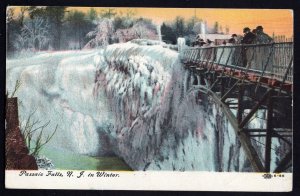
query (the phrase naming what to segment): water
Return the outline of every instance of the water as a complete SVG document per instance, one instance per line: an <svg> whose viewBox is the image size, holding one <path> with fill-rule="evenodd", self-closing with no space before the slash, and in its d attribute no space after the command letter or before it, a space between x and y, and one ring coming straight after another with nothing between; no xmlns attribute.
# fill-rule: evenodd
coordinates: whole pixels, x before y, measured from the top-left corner
<svg viewBox="0 0 300 196"><path fill-rule="evenodd" d="M157 25L157 30L158 38L161 44L162 40L161 29L161 25Z"/></svg>
<svg viewBox="0 0 300 196"><path fill-rule="evenodd" d="M206 40L205 39L206 32L205 23L201 22L201 29L202 39Z"/></svg>
<svg viewBox="0 0 300 196"><path fill-rule="evenodd" d="M61 170L102 170L125 171L130 171L132 170L121 158L117 157L96 157L86 155L82 155L77 153L72 152L62 148L52 147L54 146L44 145L46 146L42 149L40 154L45 156L51 160L54 165L54 169Z"/></svg>
<svg viewBox="0 0 300 196"><path fill-rule="evenodd" d="M178 51L181 55L184 49L185 49L186 43L185 38L180 37L177 39Z"/></svg>

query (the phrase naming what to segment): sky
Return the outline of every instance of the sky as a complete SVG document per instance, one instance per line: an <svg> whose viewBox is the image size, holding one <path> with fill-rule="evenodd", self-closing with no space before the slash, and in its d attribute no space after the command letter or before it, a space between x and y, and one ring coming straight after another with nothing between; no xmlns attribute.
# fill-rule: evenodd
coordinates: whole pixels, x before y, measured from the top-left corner
<svg viewBox="0 0 300 196"><path fill-rule="evenodd" d="M225 9L185 8L115 8L116 11L125 13L129 9L134 10L137 17L143 17L152 19L153 22L159 24L165 21L171 21L177 16L181 16L187 19L195 15L195 12L197 17L207 21L208 26L212 27L217 20L223 27L228 26L230 30L230 34L234 33L241 34L244 27L248 27L251 29L255 28L260 25L264 27L264 31L271 36L274 31L275 35L284 35L289 38L293 36L293 11L286 9ZM89 7L69 7L68 10L78 10L86 12L91 8ZM108 8L95 7L96 10L100 12L102 10Z"/></svg>
<svg viewBox="0 0 300 196"><path fill-rule="evenodd" d="M292 10L282 9L210 9L196 8L198 9L190 8L130 8L135 11L137 15L142 17L151 18L154 22L158 23L162 23L164 21L169 21L173 20L177 16L181 16L187 19L191 17L196 13L197 17L207 21L209 26L213 26L214 22L217 21L224 27L227 25L230 29L230 33L234 33L241 34L244 27L248 27L252 29L259 25L263 26L265 32L271 35L275 32L275 35L284 35L288 37L293 37L293 14ZM115 8L119 12L126 12L127 8ZM86 11L91 8L75 8L79 10ZM106 8L97 8L99 11Z"/></svg>

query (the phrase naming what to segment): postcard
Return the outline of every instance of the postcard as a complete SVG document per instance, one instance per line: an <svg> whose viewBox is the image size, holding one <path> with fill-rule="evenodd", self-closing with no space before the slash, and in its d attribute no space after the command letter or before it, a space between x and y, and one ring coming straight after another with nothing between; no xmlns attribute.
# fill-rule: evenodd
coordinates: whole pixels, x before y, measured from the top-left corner
<svg viewBox="0 0 300 196"><path fill-rule="evenodd" d="M173 190L196 191L252 191L285 192L292 190L293 167L292 163L293 137L293 65L294 57L293 10L283 9L243 9L95 7L39 6L8 6L6 14L7 39L6 74L5 161L5 187L11 189L82 189L105 190Z"/></svg>

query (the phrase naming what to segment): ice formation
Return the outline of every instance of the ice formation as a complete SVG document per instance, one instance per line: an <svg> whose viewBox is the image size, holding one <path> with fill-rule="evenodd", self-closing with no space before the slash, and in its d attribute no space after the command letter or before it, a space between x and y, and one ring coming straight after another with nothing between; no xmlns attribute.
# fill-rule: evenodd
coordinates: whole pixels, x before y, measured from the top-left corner
<svg viewBox="0 0 300 196"><path fill-rule="evenodd" d="M205 94L193 89L197 76L194 76L183 67L178 58L178 53L158 45L140 45L133 43L112 44L103 49L94 50L41 53L32 57L7 60L7 90L11 92L17 79L21 80L21 86L17 93L20 103L20 115L23 121L32 111L36 110L35 117L41 120L51 120L52 128L58 123L59 129L50 144L71 150L78 153L92 155L104 155L112 153L116 154L124 159L130 167L136 170L172 170L185 171L189 170L208 171L251 171L251 167L244 154L231 126L219 107ZM277 156L273 154L273 163Z"/></svg>

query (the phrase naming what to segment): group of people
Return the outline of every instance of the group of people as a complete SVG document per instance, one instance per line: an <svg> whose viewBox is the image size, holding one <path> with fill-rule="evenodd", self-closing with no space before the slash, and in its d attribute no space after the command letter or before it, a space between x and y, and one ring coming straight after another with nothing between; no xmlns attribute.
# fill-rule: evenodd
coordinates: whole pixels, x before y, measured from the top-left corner
<svg viewBox="0 0 300 196"><path fill-rule="evenodd" d="M262 44L269 43L273 42L273 39L267 34L263 31L263 27L261 26L257 26L256 28L251 31L251 30L249 27L245 27L243 30L244 35L240 41L241 44ZM238 37L236 34L233 34L231 38L232 39L229 39L228 43L235 44L239 44Z"/></svg>
<svg viewBox="0 0 300 196"><path fill-rule="evenodd" d="M240 38L237 34L232 34L231 38L228 40L228 44L224 39L223 44L223 45L227 45L244 44L259 44L272 43L273 41L273 39L267 34L263 31L263 27L261 26L257 26L256 28L251 31L252 30L248 27L245 27L243 30L244 36ZM207 39L206 42L202 39L197 34L196 41L192 43L192 46L198 46L202 47L213 46L214 44L212 40Z"/></svg>
<svg viewBox="0 0 300 196"><path fill-rule="evenodd" d="M202 39L201 39L199 35L197 35L196 40L196 41L192 43L193 48L194 46L198 46L202 47L203 46L207 47L208 46L212 46L214 45L213 41L212 41L209 39L206 40L206 42Z"/></svg>
<svg viewBox="0 0 300 196"><path fill-rule="evenodd" d="M244 45L249 44L263 44L272 43L273 39L267 34L263 31L263 27L261 26L257 26L256 28L251 31L250 27L245 27L243 30L244 36L239 36L236 34L232 34L231 38L228 40L228 44L225 39L222 44L225 45L233 45L240 44ZM240 47L236 50L234 50L234 51L231 58L232 58L231 62L233 65L237 65L241 66L246 67L249 60L247 54L248 48L249 47L245 46L244 47ZM206 43L199 35L196 37L196 41L192 43L192 46L205 47L214 46L214 42L208 39L207 38ZM211 55L217 56L216 55L215 51L211 50L209 56L208 54L208 59L211 59ZM241 59L240 57L241 54Z"/></svg>

